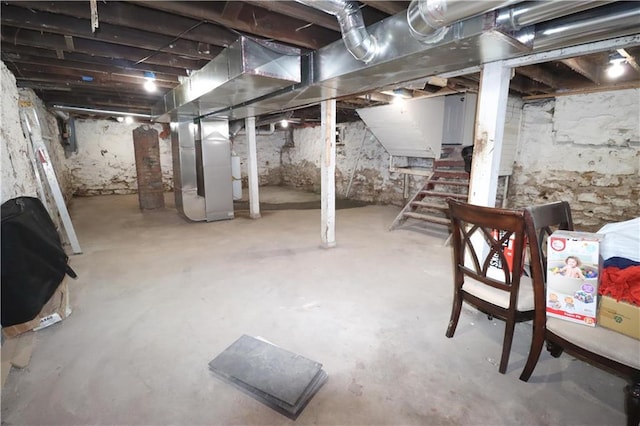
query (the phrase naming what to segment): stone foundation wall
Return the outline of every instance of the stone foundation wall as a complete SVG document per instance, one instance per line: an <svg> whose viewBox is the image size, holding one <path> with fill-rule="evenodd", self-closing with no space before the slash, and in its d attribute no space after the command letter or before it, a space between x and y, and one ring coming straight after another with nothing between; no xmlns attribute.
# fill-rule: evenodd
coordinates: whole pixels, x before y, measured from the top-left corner
<svg viewBox="0 0 640 426"><path fill-rule="evenodd" d="M526 103L523 108L523 117L514 171L509 187L508 206L515 207L564 200L570 202L576 228L585 231L596 231L606 223L624 221L640 216L640 128L640 88L618 91L559 97L555 99Z"/></svg>

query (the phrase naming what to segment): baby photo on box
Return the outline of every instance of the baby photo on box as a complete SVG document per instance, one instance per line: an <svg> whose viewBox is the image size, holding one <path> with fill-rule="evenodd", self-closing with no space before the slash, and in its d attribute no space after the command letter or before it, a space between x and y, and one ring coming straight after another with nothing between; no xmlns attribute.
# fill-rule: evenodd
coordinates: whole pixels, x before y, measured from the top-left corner
<svg viewBox="0 0 640 426"><path fill-rule="evenodd" d="M548 238L547 257L547 315L590 326L595 326L596 322L599 275L601 268L600 243L604 237L599 234L569 231L556 231Z"/></svg>

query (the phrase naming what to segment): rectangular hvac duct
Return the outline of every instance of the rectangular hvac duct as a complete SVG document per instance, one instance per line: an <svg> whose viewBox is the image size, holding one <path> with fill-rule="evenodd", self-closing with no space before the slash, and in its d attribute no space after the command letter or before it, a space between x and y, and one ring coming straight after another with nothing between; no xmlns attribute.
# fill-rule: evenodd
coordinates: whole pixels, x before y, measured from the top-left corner
<svg viewBox="0 0 640 426"><path fill-rule="evenodd" d="M411 35L406 20L406 14L400 13L368 27L369 31L378 41L381 51L372 62L366 64L355 59L344 46L344 42L340 40L318 50L311 55L311 79L309 84L295 85L266 97L218 111L220 115L234 119L292 109L315 104L323 100L366 92L401 83L466 68L488 62L519 56L531 52L533 28L526 28L516 33L504 33L498 27L493 13L475 17L453 25L440 41L430 44L421 43Z"/></svg>
<svg viewBox="0 0 640 426"><path fill-rule="evenodd" d="M172 112L182 116L199 116L248 101L292 85L301 82L301 58L299 49L265 41L258 42L246 37L242 36L201 69L192 73L184 82L165 95L163 99L153 107L152 112L157 121L169 121Z"/></svg>

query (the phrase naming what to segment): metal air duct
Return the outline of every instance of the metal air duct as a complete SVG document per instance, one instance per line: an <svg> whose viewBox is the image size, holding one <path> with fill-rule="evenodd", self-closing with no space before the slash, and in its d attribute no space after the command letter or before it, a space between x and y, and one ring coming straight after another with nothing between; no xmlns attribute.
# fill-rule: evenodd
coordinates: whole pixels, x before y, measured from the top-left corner
<svg viewBox="0 0 640 426"><path fill-rule="evenodd" d="M580 44L593 41L635 34L640 30L640 2L626 2L616 3L591 11L583 12L579 14L570 16L564 19L536 26L534 41L534 50L540 51Z"/></svg>
<svg viewBox="0 0 640 426"><path fill-rule="evenodd" d="M514 6L499 10L496 19L496 24L512 30L518 30L529 25L535 24L590 9L602 6L607 3L611 3L613 1L558 1L554 2L540 1L525 1Z"/></svg>
<svg viewBox="0 0 640 426"><path fill-rule="evenodd" d="M196 117L210 111L242 103L301 81L301 58L299 49L264 41L258 42L244 36L242 36L201 69L193 73L181 84L169 92L151 110L157 121L169 121L169 114L175 112L182 116Z"/></svg>
<svg viewBox="0 0 640 426"><path fill-rule="evenodd" d="M515 2L514 0L508 1L493 1L489 0L483 1L451 0L412 0L407 10L407 20L411 33L414 37L422 42L429 43L434 43L443 39L449 29L449 25L461 20L469 18Z"/></svg>
<svg viewBox="0 0 640 426"><path fill-rule="evenodd" d="M365 63L371 62L377 54L377 43L375 38L369 34L365 26L357 1L331 0L295 0L301 3L335 16L340 26L343 40L346 47L353 57Z"/></svg>

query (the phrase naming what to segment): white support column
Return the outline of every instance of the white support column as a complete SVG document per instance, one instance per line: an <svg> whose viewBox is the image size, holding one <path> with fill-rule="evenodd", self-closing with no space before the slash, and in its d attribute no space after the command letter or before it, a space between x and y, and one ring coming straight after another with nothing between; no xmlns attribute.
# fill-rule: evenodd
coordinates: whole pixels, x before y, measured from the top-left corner
<svg viewBox="0 0 640 426"><path fill-rule="evenodd" d="M336 144L336 100L321 101L321 132L324 143L321 162L321 243L322 247L327 248L335 247L336 243L335 238L335 166Z"/></svg>
<svg viewBox="0 0 640 426"><path fill-rule="evenodd" d="M472 204L495 207L499 169L502 152L503 137L508 95L509 84L512 70L501 61L484 64L481 75L481 80L479 94L473 157L468 201Z"/></svg>
<svg viewBox="0 0 640 426"><path fill-rule="evenodd" d="M254 219L261 218L259 202L259 186L257 160L256 134L255 125L255 117L249 117L245 119L245 127L248 145L247 149L248 165L248 171L247 169L248 179L249 202L250 210L250 218Z"/></svg>

